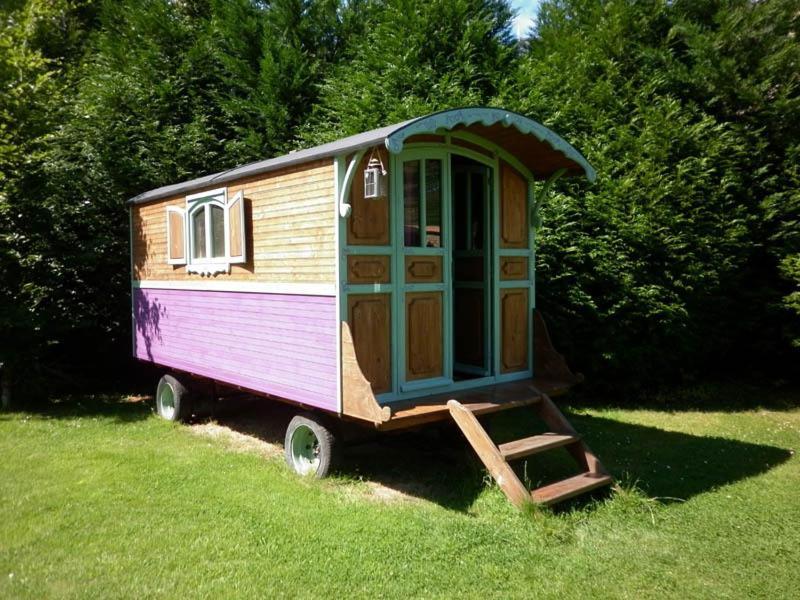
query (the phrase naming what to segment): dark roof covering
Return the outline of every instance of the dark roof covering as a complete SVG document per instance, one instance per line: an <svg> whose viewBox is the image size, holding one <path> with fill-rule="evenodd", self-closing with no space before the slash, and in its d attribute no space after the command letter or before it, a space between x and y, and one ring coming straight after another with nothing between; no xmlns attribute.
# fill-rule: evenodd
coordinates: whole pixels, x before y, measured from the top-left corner
<svg viewBox="0 0 800 600"><path fill-rule="evenodd" d="M447 110L350 136L325 144L245 165L184 182L160 187L130 198L129 203L141 203L187 193L240 179L311 161L350 153L382 143L394 154L402 151L404 141L410 136L442 130L468 131L498 144L528 167L537 178L545 178L563 167L569 175L584 175L592 182L596 177L594 169L577 150L548 128L522 115L504 109L475 107Z"/></svg>

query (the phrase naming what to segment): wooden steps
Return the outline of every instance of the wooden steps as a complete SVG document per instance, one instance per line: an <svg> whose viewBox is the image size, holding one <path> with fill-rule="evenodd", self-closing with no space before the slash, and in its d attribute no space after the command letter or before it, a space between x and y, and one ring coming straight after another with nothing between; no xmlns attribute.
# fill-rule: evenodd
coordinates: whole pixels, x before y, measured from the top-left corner
<svg viewBox="0 0 800 600"><path fill-rule="evenodd" d="M481 403L465 404L454 398L447 402L447 407L452 417L501 489L518 508L532 502L548 506L610 484L613 479L549 397L531 385L529 395L537 400L529 403L552 431L496 445L477 418L484 408ZM568 450L583 471L578 475L529 491L509 465L509 461L551 450L562 446Z"/></svg>
<svg viewBox="0 0 800 600"><path fill-rule="evenodd" d="M498 446L501 454L507 461L521 458L576 442L580 439L579 436L549 432L542 434L529 437L505 443Z"/></svg>
<svg viewBox="0 0 800 600"><path fill-rule="evenodd" d="M408 428L450 419L450 414L447 403L451 400L456 400L474 414L479 416L513 408L538 403L542 394L532 389L530 380L521 382L513 382L472 389L461 392L427 397L421 400L413 400L403 403L396 403L391 406L391 418L377 427L382 431Z"/></svg>
<svg viewBox="0 0 800 600"><path fill-rule="evenodd" d="M549 505L568 499L612 483L612 479L609 475L592 473L581 473L581 474L539 488L531 492L531 496L534 502Z"/></svg>

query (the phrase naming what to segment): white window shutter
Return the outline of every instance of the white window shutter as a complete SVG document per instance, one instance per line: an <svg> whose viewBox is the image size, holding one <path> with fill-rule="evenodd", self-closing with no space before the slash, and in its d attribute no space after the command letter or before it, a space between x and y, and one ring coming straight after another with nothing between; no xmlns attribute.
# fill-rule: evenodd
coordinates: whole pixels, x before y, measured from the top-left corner
<svg viewBox="0 0 800 600"><path fill-rule="evenodd" d="M171 206L166 207L167 221L167 263L173 265L183 265L187 263L187 253L185 211L182 207Z"/></svg>
<svg viewBox="0 0 800 600"><path fill-rule="evenodd" d="M226 207L226 222L227 226L226 235L226 248L230 263L235 264L246 262L246 250L244 197L241 191L228 200Z"/></svg>

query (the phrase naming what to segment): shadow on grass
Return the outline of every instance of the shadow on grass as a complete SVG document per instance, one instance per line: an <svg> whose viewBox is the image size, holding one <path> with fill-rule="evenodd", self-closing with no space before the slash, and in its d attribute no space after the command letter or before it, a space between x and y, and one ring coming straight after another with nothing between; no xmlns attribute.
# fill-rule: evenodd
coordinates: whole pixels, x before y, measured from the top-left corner
<svg viewBox="0 0 800 600"><path fill-rule="evenodd" d="M685 500L724 485L764 473L789 459L792 454L786 449L717 437L703 437L568 412L567 416L615 477L632 480L646 495L668 501L675 499ZM446 424L412 431L368 435L357 442L346 443L337 474L347 478L370 481L405 495L422 498L454 510L464 511L470 508L486 484L485 474L472 450L454 425ZM217 417L219 423L242 433L282 447L286 426L296 410L288 406L256 399L228 410ZM514 464L521 476L532 488L578 473L577 466L565 450L559 449L537 455L527 462L518 461ZM499 442L531 435L545 430L531 409L520 408L495 415L488 423L493 437Z"/></svg>
<svg viewBox="0 0 800 600"><path fill-rule="evenodd" d="M786 449L725 438L696 436L571 412L564 407L568 418L616 478L628 479L649 496L664 499L687 499L728 484L764 473L789 459L792 454ZM485 487L487 477L472 450L456 427L450 423L406 432L378 434L370 430L362 430L360 440L346 444L337 471L344 478L369 481L406 495L425 499L454 510L464 511L470 508ZM286 426L297 409L287 405L255 398L236 398L223 401L215 417L218 423L234 431L280 448L283 444ZM121 424L140 421L153 415L152 399L120 401L119 396L99 396L66 398L34 412L46 418L65 419L95 417L112 419ZM524 481L534 487L577 473L577 467L565 450L559 449L534 456L529 462L519 461L514 464ZM487 423L493 437L499 443L545 431L531 409L519 408L494 415Z"/></svg>
<svg viewBox="0 0 800 600"><path fill-rule="evenodd" d="M152 401L147 401L144 397L134 396L121 398L120 394L98 394L94 395L66 396L38 405L27 406L23 409L15 410L3 414L11 415L16 414L31 414L50 419L101 418L109 419L119 423L128 423L140 421L148 418L153 414L154 410Z"/></svg>
<svg viewBox="0 0 800 600"><path fill-rule="evenodd" d="M732 380L725 381L708 381L692 384L678 385L651 392L642 392L635 396L622 392L597 395L592 393L590 389L579 387L571 392L567 404L578 407L634 409L638 408L670 412L682 411L697 412L743 412L762 408L774 411L788 411L800 408L800 386L783 382L776 382L759 384Z"/></svg>
<svg viewBox="0 0 800 600"><path fill-rule="evenodd" d="M562 406L566 416L611 473L618 479L628 479L647 495L667 501L674 499L686 500L696 495L711 491L721 486L764 473L786 461L792 456L789 450L773 446L750 443L728 438L695 435L632 424L605 418L573 413ZM495 424L500 436L511 439L543 430L533 415L515 411L496 416ZM557 473L557 461L550 462L551 453L538 456L536 475L545 481ZM566 451L559 460L566 458Z"/></svg>

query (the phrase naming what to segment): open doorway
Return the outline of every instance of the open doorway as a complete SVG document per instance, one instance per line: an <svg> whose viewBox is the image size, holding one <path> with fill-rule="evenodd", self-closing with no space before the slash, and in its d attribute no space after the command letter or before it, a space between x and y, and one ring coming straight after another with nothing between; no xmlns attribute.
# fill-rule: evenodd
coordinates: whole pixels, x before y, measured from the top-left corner
<svg viewBox="0 0 800 600"><path fill-rule="evenodd" d="M452 292L453 304L453 377L456 381L492 376L491 278L491 228L490 224L491 206L491 169L480 162L454 154L451 160L453 229L454 235Z"/></svg>

